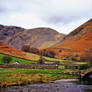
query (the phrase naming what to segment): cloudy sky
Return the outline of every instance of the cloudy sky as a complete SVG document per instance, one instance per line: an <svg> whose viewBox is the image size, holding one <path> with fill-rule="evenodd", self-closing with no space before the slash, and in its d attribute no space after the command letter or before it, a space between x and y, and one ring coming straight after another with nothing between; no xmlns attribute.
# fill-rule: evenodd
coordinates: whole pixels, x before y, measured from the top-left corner
<svg viewBox="0 0 92 92"><path fill-rule="evenodd" d="M60 32L63 33L67 34L73 30L80 25L92 18L92 0L0 0L0 24L9 25L13 25L22 27L26 28L30 29L28 28L45 27L49 27L55 29Z"/></svg>

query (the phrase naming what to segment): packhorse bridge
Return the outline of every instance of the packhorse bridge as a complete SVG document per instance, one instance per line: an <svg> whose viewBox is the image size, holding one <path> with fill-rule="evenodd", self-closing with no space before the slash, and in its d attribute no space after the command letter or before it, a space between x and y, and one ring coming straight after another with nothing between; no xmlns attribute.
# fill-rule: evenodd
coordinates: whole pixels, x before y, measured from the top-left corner
<svg viewBox="0 0 92 92"><path fill-rule="evenodd" d="M87 68L89 69L83 70L80 71L81 75L81 77L82 77L91 72L92 72L92 68Z"/></svg>
<svg viewBox="0 0 92 92"><path fill-rule="evenodd" d="M91 84L92 86L92 68L89 68L89 69L81 71L81 81L86 84Z"/></svg>

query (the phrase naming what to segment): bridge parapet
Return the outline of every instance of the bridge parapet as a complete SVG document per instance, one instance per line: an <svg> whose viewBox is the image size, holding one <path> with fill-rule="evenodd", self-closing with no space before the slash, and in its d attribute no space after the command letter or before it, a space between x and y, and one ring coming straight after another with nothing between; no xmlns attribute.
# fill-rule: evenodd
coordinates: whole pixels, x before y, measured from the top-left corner
<svg viewBox="0 0 92 92"><path fill-rule="evenodd" d="M81 72L81 77L85 76L88 72L92 72L92 68L87 68L89 69L79 71Z"/></svg>

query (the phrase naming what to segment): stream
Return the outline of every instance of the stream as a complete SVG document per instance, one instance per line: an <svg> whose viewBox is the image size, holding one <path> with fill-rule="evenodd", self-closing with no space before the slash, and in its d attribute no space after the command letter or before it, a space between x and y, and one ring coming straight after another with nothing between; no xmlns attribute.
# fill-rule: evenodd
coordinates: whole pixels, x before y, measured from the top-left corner
<svg viewBox="0 0 92 92"><path fill-rule="evenodd" d="M77 84L75 80L74 82L73 78L72 80L70 79L64 79L62 80L58 80L51 83L42 83L32 84L24 86L10 86L6 88L0 88L0 92L92 92L92 85L85 85Z"/></svg>

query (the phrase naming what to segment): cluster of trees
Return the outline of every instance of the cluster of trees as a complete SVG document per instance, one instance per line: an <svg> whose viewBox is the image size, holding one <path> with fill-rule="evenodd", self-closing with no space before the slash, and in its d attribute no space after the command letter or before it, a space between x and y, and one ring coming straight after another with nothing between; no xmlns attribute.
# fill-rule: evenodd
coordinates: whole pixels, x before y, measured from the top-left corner
<svg viewBox="0 0 92 92"><path fill-rule="evenodd" d="M55 58L55 54L56 56L55 52L51 51L48 51L44 49L43 51L42 49L43 56L54 58Z"/></svg>
<svg viewBox="0 0 92 92"><path fill-rule="evenodd" d="M89 65L92 66L92 49L90 48L86 50L86 57Z"/></svg>
<svg viewBox="0 0 92 92"><path fill-rule="evenodd" d="M21 50L25 52L30 52L35 54L39 54L39 50L36 48L32 48L28 45L24 45Z"/></svg>
<svg viewBox="0 0 92 92"><path fill-rule="evenodd" d="M56 54L54 53L56 52L50 51L48 51L44 49L45 50L40 50L36 48L32 48L28 45L24 45L22 48L22 52L23 51L36 54L43 56L45 56L49 57L54 58Z"/></svg>
<svg viewBox="0 0 92 92"><path fill-rule="evenodd" d="M68 60L78 61L79 60L79 56L78 53L68 52L66 52L68 53L63 56L63 59Z"/></svg>
<svg viewBox="0 0 92 92"><path fill-rule="evenodd" d="M80 56L80 61L83 61L88 62L89 67L90 66L92 66L92 49L90 48L84 51L84 55L82 56Z"/></svg>
<svg viewBox="0 0 92 92"><path fill-rule="evenodd" d="M70 60L72 60L77 61L75 60L80 61L87 61L90 66L92 66L92 49L88 48L90 49L88 49L84 51L85 53L85 55L83 56L81 56L77 54L70 53L70 54L65 56L65 59ZM43 56L54 58L55 58L56 54L55 52L46 50L47 49L41 50L40 50L36 48L32 48L28 45L24 45L22 48L23 51L32 53L37 54ZM79 58L77 57L80 57L80 60L78 60Z"/></svg>

